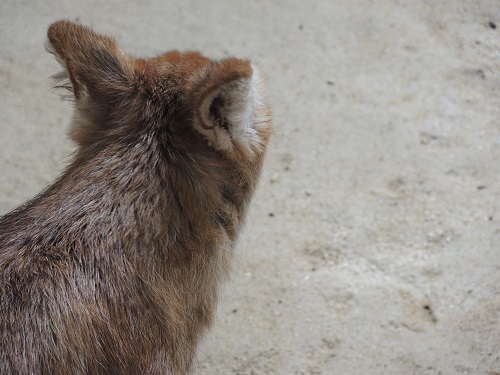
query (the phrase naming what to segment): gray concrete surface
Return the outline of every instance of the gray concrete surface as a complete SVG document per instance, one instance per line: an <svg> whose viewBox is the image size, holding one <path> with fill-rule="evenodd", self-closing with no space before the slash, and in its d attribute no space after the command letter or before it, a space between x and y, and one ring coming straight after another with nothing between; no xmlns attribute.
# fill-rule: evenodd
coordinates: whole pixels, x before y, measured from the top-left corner
<svg viewBox="0 0 500 375"><path fill-rule="evenodd" d="M500 374L500 4L497 0L427 1L368 0L308 1L105 1L2 1L0 9L0 214L7 212L48 185L66 165L73 147L65 137L72 106L51 94L49 78L59 67L43 49L47 24L61 18L81 21L116 37L126 51L139 56L151 56L169 49L198 50L211 57L248 56L257 59L268 76L276 129L264 176L234 263L233 279L224 287L217 322L200 349L194 373L211 375L312 374Z"/></svg>

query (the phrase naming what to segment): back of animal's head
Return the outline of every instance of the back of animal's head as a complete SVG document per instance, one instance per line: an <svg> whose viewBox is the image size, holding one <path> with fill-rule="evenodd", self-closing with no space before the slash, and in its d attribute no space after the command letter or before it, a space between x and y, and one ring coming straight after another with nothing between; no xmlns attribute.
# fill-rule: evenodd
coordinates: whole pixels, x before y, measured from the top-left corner
<svg viewBox="0 0 500 375"><path fill-rule="evenodd" d="M151 59L138 59L125 54L112 38L98 34L86 27L65 21L59 21L50 26L48 32L48 48L65 70L56 76L60 86L70 90L76 104L76 111L71 136L82 147L135 134L158 134L168 132L171 144L177 147L207 147L233 160L249 160L263 152L270 132L269 113L263 92L262 81L256 66L248 60L232 59L212 61L194 52L183 53L170 52Z"/></svg>

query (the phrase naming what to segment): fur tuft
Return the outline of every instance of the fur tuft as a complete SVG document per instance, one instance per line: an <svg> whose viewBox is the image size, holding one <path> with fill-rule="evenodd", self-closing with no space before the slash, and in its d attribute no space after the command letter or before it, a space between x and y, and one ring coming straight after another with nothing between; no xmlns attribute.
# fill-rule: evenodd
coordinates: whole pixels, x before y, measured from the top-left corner
<svg viewBox="0 0 500 375"><path fill-rule="evenodd" d="M50 77L52 81L52 88L54 93L62 98L62 99L70 101L74 101L73 88L70 80L69 75L66 64L62 58L57 53L53 47L47 39L45 46L45 51L53 55L58 63L61 65L62 69L60 72L54 74Z"/></svg>

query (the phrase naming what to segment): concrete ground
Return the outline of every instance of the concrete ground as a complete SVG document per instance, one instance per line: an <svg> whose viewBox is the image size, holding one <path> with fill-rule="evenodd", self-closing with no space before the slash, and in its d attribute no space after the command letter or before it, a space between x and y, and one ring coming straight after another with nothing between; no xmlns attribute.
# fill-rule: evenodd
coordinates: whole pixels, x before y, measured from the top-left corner
<svg viewBox="0 0 500 375"><path fill-rule="evenodd" d="M7 212L47 186L66 165L73 147L64 135L71 116L70 104L51 94L49 78L59 67L43 47L47 25L60 18L77 20L116 37L126 52L147 57L170 49L199 50L210 57L249 56L258 60L269 78L269 90L274 112L275 133L260 187L235 259L232 280L224 287L216 324L201 346L194 374L218 375L309 374L471 374L500 375L500 4L497 0L427 1L370 0L304 1L160 1L33 1L3 0L0 6L0 215Z"/></svg>

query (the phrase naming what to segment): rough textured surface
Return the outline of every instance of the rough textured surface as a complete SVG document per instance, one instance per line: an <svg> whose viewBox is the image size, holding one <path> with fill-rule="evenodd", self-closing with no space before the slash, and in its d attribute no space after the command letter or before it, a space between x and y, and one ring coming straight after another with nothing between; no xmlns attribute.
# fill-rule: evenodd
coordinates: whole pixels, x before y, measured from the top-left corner
<svg viewBox="0 0 500 375"><path fill-rule="evenodd" d="M219 2L187 1L102 2L4 1L0 6L0 213L5 213L37 193L58 176L73 148L65 136L71 113L70 105L50 93L50 77L59 67L43 49L47 25L59 18L75 19L115 36L125 51L145 57L171 49L196 49L212 57L249 56L258 59L268 76L276 129L266 168L234 265L233 279L224 290L216 326L200 348L197 374L488 374L500 374L500 134L500 4L494 0L442 2L362 1L225 1Z"/></svg>

